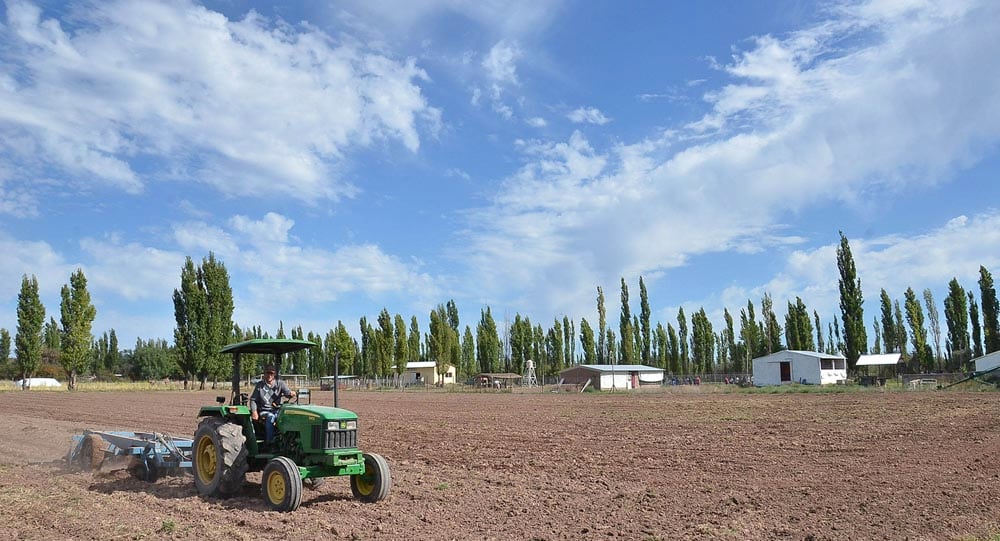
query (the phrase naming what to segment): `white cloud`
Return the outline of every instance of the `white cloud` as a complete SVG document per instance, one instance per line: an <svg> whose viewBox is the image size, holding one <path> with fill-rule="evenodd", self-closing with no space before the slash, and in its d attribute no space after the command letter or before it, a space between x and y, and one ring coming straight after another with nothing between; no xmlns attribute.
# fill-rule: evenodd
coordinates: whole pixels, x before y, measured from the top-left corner
<svg viewBox="0 0 1000 541"><path fill-rule="evenodd" d="M864 10L844 11L840 19L824 22L782 38L762 36L722 68L732 81L726 86L705 96L712 110L697 123L636 143L598 150L577 133L568 142L522 144L525 165L509 178L491 206L471 213L466 259L475 262L475 273L506 285L519 285L527 298L545 299L554 311L593 284L614 283L617 277L654 273L683 264L694 255L733 251L753 252L804 240L781 235L783 218L817 206L845 202L863 208L895 191L947 180L954 172L976 161L1000 139L1000 78L1000 57L980 54L995 45L994 29L1000 22L1000 5L989 2L944 12L929 4L916 4L900 12L869 17ZM587 119L586 109L580 109L579 120Z"/></svg>
<svg viewBox="0 0 1000 541"><path fill-rule="evenodd" d="M547 126L547 122L544 118L538 117L533 117L526 120L526 123L530 126L537 128L542 128Z"/></svg>
<svg viewBox="0 0 1000 541"><path fill-rule="evenodd" d="M49 167L59 168L82 183L99 182L134 194L157 177L139 172L148 161L171 160L172 178L192 178L230 195L257 196L276 194L307 200L351 196L358 190L341 176L346 153L377 140L395 140L411 151L419 149L421 129L433 134L440 126L440 111L428 105L419 86L427 77L412 59L400 61L349 43L336 44L329 36L309 26L298 28L251 13L236 21L192 3L131 0L93 5L93 9L74 11L72 24L43 16L37 6L19 1L10 2L0 38L11 71L0 77L0 153L5 168L39 172Z"/></svg>
<svg viewBox="0 0 1000 541"><path fill-rule="evenodd" d="M484 59L481 65L484 67L489 78L498 84L517 85L518 81L516 71L516 63L523 53L517 43L501 40L494 45Z"/></svg>
<svg viewBox="0 0 1000 541"><path fill-rule="evenodd" d="M3 255L3 265L0 265L0 301L15 308L23 276L35 275L38 280L41 295L57 296L62 285L67 282L75 267L64 259L51 245L45 242L20 240L11 237L0 230L0 251ZM11 330L15 327L1 325ZM16 312L11 311L12 315L16 316Z"/></svg>
<svg viewBox="0 0 1000 541"><path fill-rule="evenodd" d="M130 301L141 300L156 300L167 304L171 298L173 289L179 286L181 269L184 263L183 253L145 246L135 242L124 244L115 238L101 240L88 238L81 241L81 248L88 257L87 273L88 287L96 297L106 297L117 296Z"/></svg>
<svg viewBox="0 0 1000 541"><path fill-rule="evenodd" d="M567 118L576 123L587 123L601 125L606 124L612 120L605 116L601 111L596 108L590 107L581 107L567 114Z"/></svg>

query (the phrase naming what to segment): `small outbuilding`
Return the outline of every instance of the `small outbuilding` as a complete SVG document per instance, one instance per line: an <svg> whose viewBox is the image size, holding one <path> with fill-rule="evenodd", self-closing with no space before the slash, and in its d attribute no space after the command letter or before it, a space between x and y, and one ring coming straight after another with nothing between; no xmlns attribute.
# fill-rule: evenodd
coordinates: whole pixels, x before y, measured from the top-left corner
<svg viewBox="0 0 1000 541"><path fill-rule="evenodd" d="M625 390L638 388L644 385L657 386L662 385L664 378L664 369L643 365L613 365L609 364L591 365L581 364L565 369L560 372L562 383L576 385L589 385L599 390L621 389Z"/></svg>
<svg viewBox="0 0 1000 541"><path fill-rule="evenodd" d="M752 361L754 385L759 386L778 385L794 383L827 385L847 380L846 358L839 354L830 354L808 351L784 350L765 356L756 358Z"/></svg>
<svg viewBox="0 0 1000 541"><path fill-rule="evenodd" d="M454 384L455 380L456 368L450 364L445 367L444 373L438 373L435 361L415 361L413 362L408 362L402 375L404 385L427 385Z"/></svg>
<svg viewBox="0 0 1000 541"><path fill-rule="evenodd" d="M859 376L859 384L867 386L876 384L884 387L887 376L894 376L898 370L899 364L902 360L901 353L890 353L888 354L876 354L860 355L856 365L859 370L865 370L865 375Z"/></svg>

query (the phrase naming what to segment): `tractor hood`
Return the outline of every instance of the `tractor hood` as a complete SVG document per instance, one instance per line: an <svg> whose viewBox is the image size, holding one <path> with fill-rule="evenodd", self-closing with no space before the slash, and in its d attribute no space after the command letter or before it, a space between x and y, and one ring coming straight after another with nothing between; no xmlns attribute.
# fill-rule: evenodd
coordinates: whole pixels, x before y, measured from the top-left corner
<svg viewBox="0 0 1000 541"><path fill-rule="evenodd" d="M325 406L311 405L301 405L287 404L282 407L281 415L302 420L309 423L324 421L340 421L357 420L357 414L349 410Z"/></svg>

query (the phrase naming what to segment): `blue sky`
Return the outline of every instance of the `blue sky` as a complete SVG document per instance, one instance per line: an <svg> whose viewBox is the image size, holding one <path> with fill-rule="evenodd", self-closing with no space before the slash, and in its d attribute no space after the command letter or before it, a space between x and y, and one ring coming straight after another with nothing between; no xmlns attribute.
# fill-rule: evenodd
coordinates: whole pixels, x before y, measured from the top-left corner
<svg viewBox="0 0 1000 541"><path fill-rule="evenodd" d="M769 292L781 317L787 300L798 296L827 323L838 313L836 251L841 229L850 239L866 298L866 320L875 318L880 287L901 300L906 287L932 289L940 306L951 277L976 290L979 265L1000 269L1000 55L1000 4L991 1L754 2L368 1L335 2L5 2L0 22L0 325L14 332L21 275L37 275L48 314L58 319L59 290L75 268L83 268L98 312L95 335L114 327L124 348L141 338L172 337L172 301L185 255L198 261L212 251L227 264L234 290L237 324L325 331L342 319L355 334L360 316L375 317L381 308L426 322L435 305L455 299L464 325L474 326L487 304L501 323L519 312L546 326L563 315L596 323L596 287L605 288L610 322L618 323L619 278L625 277L637 313L639 276L644 276L655 320L675 323L678 306L690 314L703 306L718 325L724 306L735 312Z"/></svg>

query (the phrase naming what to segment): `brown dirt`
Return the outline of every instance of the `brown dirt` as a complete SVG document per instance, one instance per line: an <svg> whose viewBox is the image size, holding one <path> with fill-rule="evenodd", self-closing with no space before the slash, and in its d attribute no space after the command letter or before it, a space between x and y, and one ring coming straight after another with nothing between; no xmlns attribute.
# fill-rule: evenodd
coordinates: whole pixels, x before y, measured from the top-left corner
<svg viewBox="0 0 1000 541"><path fill-rule="evenodd" d="M214 392L99 393L7 392L0 395L0 540L19 539L496 539L977 539L1000 535L1000 393L917 392L772 395L710 392L702 391L614 394L386 392L345 392L341 404L360 414L362 448L384 455L391 463L394 485L389 499L373 505L352 500L347 479L333 479L315 491L306 491L299 511L283 514L266 511L259 494L259 474L251 474L242 494L224 500L199 498L189 476L164 478L152 484L132 479L125 471L103 476L70 470L62 461L73 435L85 429L161 431L191 438L199 405L213 404ZM315 392L314 401L330 405L331 394Z"/></svg>

